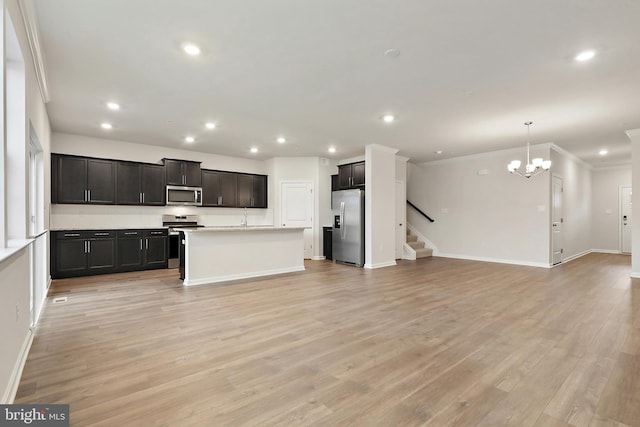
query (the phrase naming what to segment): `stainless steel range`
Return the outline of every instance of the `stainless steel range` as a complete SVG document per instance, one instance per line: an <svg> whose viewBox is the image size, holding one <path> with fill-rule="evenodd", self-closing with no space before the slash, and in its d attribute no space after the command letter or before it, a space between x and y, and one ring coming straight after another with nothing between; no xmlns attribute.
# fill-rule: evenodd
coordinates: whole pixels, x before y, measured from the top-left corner
<svg viewBox="0 0 640 427"><path fill-rule="evenodd" d="M198 224L198 215L162 215L162 221L163 227L168 227L169 241L169 247L168 268L179 268L179 258L180 238L179 233L175 228L191 228L204 227Z"/></svg>

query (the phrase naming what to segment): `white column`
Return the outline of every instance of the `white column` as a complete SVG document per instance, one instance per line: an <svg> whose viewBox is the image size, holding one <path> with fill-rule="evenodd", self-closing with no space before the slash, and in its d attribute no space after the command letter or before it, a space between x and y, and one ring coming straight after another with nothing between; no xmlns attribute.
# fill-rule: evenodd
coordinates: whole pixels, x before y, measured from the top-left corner
<svg viewBox="0 0 640 427"><path fill-rule="evenodd" d="M395 206L396 154L399 150L379 145L372 144L365 147L365 261L364 268L372 269L395 265Z"/></svg>
<svg viewBox="0 0 640 427"><path fill-rule="evenodd" d="M632 262L631 277L640 278L640 209L636 208L640 206L640 129L633 129L626 132L631 141L632 149L632 205L637 212L632 212Z"/></svg>

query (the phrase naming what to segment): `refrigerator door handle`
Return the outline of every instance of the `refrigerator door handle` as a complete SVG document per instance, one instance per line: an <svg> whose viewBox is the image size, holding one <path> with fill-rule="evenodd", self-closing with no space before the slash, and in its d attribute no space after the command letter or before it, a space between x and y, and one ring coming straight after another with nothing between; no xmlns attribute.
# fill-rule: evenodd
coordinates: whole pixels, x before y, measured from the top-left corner
<svg viewBox="0 0 640 427"><path fill-rule="evenodd" d="M345 203L343 200L340 205L340 235L342 239L345 239L346 234L346 230L344 221L345 207Z"/></svg>

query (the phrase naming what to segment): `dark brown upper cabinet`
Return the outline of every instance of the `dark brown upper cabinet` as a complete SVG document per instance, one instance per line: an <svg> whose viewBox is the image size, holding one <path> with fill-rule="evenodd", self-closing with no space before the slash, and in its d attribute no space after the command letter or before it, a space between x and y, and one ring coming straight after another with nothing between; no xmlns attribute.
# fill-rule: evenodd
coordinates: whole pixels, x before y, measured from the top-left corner
<svg viewBox="0 0 640 427"><path fill-rule="evenodd" d="M202 206L217 207L236 207L237 197L237 173L209 170L202 170Z"/></svg>
<svg viewBox="0 0 640 427"><path fill-rule="evenodd" d="M244 174L239 173L237 176L237 207L258 208L267 208L267 176L262 175Z"/></svg>
<svg viewBox="0 0 640 427"><path fill-rule="evenodd" d="M365 161L348 164L338 166L338 189L342 190L356 188L362 189L365 185Z"/></svg>
<svg viewBox="0 0 640 427"><path fill-rule="evenodd" d="M165 168L161 165L147 164L119 161L117 164L117 190L116 203L124 205L165 205Z"/></svg>
<svg viewBox="0 0 640 427"><path fill-rule="evenodd" d="M183 160L169 159L162 159L164 164L166 177L166 185L178 185L198 187L202 186L201 177L201 173L200 162L187 161Z"/></svg>
<svg viewBox="0 0 640 427"><path fill-rule="evenodd" d="M116 204L115 189L116 167L115 161L109 160L52 154L52 203L81 204Z"/></svg>

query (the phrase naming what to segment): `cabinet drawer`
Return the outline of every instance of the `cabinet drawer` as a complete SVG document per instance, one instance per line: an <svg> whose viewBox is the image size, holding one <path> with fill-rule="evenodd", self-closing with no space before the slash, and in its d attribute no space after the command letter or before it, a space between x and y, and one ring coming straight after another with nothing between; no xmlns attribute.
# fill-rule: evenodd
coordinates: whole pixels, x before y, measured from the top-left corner
<svg viewBox="0 0 640 427"><path fill-rule="evenodd" d="M89 231L87 237L92 238L112 238L116 236L116 231L114 230L97 230L93 231Z"/></svg>
<svg viewBox="0 0 640 427"><path fill-rule="evenodd" d="M117 234L119 238L120 237L129 238L142 237L143 234L141 230L118 230Z"/></svg>
<svg viewBox="0 0 640 427"><path fill-rule="evenodd" d="M154 236L168 236L168 229L154 229L152 230L144 230L144 235L145 237Z"/></svg>
<svg viewBox="0 0 640 427"><path fill-rule="evenodd" d="M55 236L58 240L73 239L83 239L87 237L87 235L86 231L57 231L56 233L55 231Z"/></svg>

